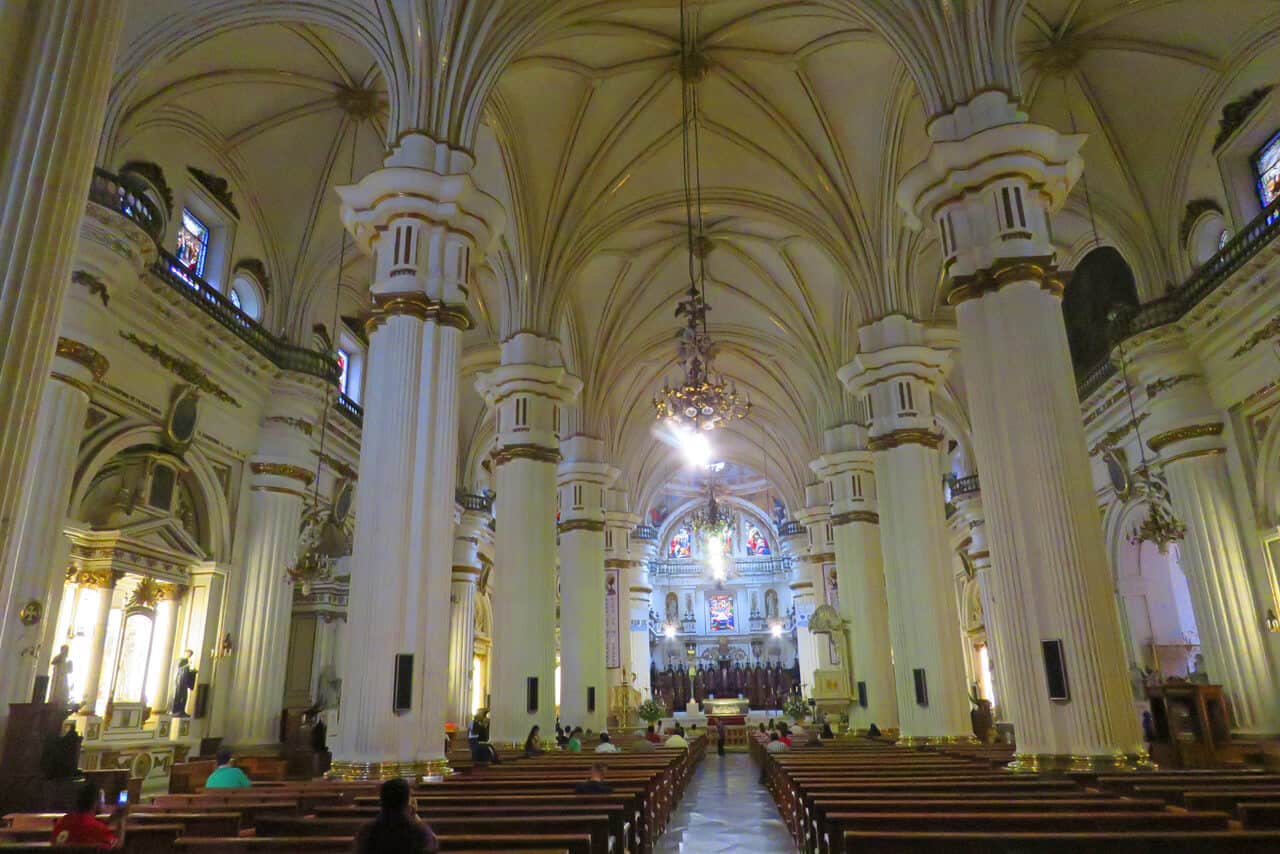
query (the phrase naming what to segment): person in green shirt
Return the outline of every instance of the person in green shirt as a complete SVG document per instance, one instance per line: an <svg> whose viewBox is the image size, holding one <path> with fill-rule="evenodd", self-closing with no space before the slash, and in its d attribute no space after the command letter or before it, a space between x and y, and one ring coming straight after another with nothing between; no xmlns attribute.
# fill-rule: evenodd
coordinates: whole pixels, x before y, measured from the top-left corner
<svg viewBox="0 0 1280 854"><path fill-rule="evenodd" d="M569 752L577 753L581 752L581 742L583 731L581 727L575 727L572 731L566 747Z"/></svg>
<svg viewBox="0 0 1280 854"><path fill-rule="evenodd" d="M218 766L208 777L205 784L205 789L219 789L249 787L253 784L246 774L240 769L231 765L232 757L231 751L225 748L219 750L216 755Z"/></svg>

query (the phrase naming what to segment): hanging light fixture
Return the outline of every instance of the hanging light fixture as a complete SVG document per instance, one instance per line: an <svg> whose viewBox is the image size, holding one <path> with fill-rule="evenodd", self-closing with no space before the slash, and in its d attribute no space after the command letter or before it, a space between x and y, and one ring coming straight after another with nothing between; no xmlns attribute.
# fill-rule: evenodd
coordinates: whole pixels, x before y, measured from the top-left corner
<svg viewBox="0 0 1280 854"><path fill-rule="evenodd" d="M314 584L333 579L338 559L351 553L351 535L348 529L352 486L347 482L336 489L329 507L321 508L318 494L332 400L338 392L337 387L327 388L322 413L319 448L313 480L314 488L310 511L304 513L301 523L298 558L285 570L286 582L300 587L304 595L309 595ZM339 316L341 277L345 262L347 239L345 227L340 224L340 253L335 279L332 330L335 348ZM354 164L359 128L358 120L352 126L348 184L354 181Z"/></svg>
<svg viewBox="0 0 1280 854"><path fill-rule="evenodd" d="M713 369L717 347L708 334L706 316L710 309L706 299L706 259L713 245L706 235L702 214L697 87L711 66L703 53L695 49L686 27L685 3L681 1L680 40L680 72L682 92L682 180L684 190L689 287L675 309L675 317L684 319L684 326L678 334L678 357L683 373L682 381L673 387L665 379L662 391L653 400L658 420L666 422L686 437L744 417L749 413L751 406L748 396L739 394L735 384Z"/></svg>

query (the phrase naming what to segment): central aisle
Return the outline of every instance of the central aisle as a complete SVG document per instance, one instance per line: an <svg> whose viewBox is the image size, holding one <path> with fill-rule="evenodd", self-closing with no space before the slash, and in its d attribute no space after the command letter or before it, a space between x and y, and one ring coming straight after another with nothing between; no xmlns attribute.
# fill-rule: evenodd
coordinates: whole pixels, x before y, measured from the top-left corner
<svg viewBox="0 0 1280 854"><path fill-rule="evenodd" d="M745 854L786 854L797 850L768 792L759 782L759 770L746 753L730 753L721 758L711 748L695 774L665 832L655 847L655 854L714 854L718 852L739 852Z"/></svg>

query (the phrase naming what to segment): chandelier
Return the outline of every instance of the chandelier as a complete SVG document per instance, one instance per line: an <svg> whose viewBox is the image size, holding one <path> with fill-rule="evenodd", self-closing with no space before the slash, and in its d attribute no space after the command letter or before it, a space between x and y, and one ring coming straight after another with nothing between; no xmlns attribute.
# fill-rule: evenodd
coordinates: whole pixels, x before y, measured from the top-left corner
<svg viewBox="0 0 1280 854"><path fill-rule="evenodd" d="M678 333L678 358L683 374L682 380L674 387L665 379L661 392L653 398L657 419L684 431L712 430L727 422L744 418L752 407L747 396L739 394L735 384L713 369L717 347L708 333L706 317L710 309L706 299L706 260L713 243L706 237L702 214L697 84L707 75L709 63L704 54L693 48L687 35L683 1L680 26L682 98L682 179L684 192L689 286L675 310L675 317L684 319L684 326Z"/></svg>
<svg viewBox="0 0 1280 854"><path fill-rule="evenodd" d="M1162 555L1167 553L1170 544L1182 540L1186 533L1186 526L1167 509L1162 498L1166 491L1152 475L1147 461L1140 429L1140 422L1137 418L1125 360L1123 340L1117 340L1117 347L1120 363L1120 370L1130 411L1131 421L1137 441L1140 458L1139 472L1149 509L1147 517L1127 537L1129 544L1137 546L1144 542L1152 542ZM1120 313L1113 308L1108 314L1108 325L1115 326Z"/></svg>

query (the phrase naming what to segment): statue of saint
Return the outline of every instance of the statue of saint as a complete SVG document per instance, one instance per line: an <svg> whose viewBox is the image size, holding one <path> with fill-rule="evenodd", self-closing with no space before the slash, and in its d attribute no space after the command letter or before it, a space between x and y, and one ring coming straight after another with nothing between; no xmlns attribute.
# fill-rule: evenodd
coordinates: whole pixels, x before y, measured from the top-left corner
<svg viewBox="0 0 1280 854"><path fill-rule="evenodd" d="M50 704L64 708L70 706L70 675L72 671L72 664L68 645L64 644L60 648L59 652L52 660L50 666L51 670L48 700Z"/></svg>
<svg viewBox="0 0 1280 854"><path fill-rule="evenodd" d="M194 650L186 649L177 664L175 672L174 692L171 710L173 715L180 717L188 717L186 710L189 691L195 687L197 671L191 666L194 655Z"/></svg>

